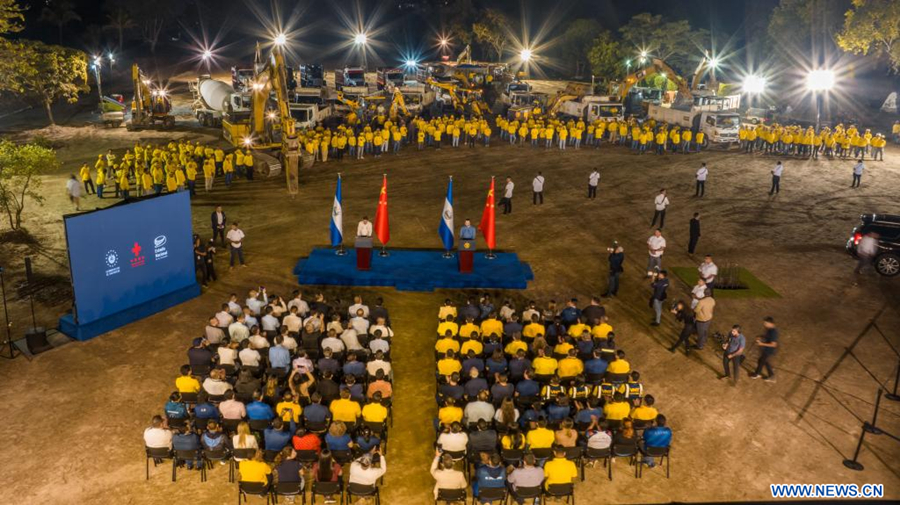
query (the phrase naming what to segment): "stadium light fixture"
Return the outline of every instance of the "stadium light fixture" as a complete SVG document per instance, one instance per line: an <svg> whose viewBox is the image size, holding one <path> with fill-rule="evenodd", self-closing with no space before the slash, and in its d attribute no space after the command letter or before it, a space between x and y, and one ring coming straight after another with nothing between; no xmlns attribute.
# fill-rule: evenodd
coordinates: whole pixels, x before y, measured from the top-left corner
<svg viewBox="0 0 900 505"><path fill-rule="evenodd" d="M210 60L212 57L212 51L208 49L207 49L202 52L202 58L205 62L206 61Z"/></svg>
<svg viewBox="0 0 900 505"><path fill-rule="evenodd" d="M831 90L835 84L835 75L834 71L821 69L810 71L807 77L807 89L814 92Z"/></svg>
<svg viewBox="0 0 900 505"><path fill-rule="evenodd" d="M278 33L274 39L274 44L277 46L281 46L285 45L287 41L286 36L284 33Z"/></svg>
<svg viewBox="0 0 900 505"><path fill-rule="evenodd" d="M519 54L521 62L528 62L532 59L533 55L533 53L531 49L526 48L521 50L520 55Z"/></svg>
<svg viewBox="0 0 900 505"><path fill-rule="evenodd" d="M366 45L367 43L367 36L365 33L361 32L355 35L354 39L354 43L357 45Z"/></svg>
<svg viewBox="0 0 900 505"><path fill-rule="evenodd" d="M744 78L742 86L743 91L747 93L759 94L764 92L767 82L767 80L763 77L755 75L749 75Z"/></svg>

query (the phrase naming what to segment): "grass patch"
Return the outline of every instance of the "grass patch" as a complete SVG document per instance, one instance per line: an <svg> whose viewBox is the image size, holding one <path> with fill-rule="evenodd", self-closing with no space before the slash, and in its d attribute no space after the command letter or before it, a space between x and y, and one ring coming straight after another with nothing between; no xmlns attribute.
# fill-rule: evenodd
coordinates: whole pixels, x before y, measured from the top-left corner
<svg viewBox="0 0 900 505"><path fill-rule="evenodd" d="M747 289L715 289L715 298L730 298L734 299L747 298L781 298L780 294L757 278L749 271L742 267L738 267L738 278L740 282L747 286ZM668 269L690 288L694 286L698 280L699 274L696 267L673 267Z"/></svg>

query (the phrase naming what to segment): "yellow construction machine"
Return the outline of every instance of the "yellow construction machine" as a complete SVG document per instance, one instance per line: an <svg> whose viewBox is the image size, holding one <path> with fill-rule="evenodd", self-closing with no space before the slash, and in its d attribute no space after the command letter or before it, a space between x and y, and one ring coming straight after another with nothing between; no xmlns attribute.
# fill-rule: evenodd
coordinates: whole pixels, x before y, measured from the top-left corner
<svg viewBox="0 0 900 505"><path fill-rule="evenodd" d="M144 76L137 64L132 64L132 77L134 93L132 102L131 119L126 125L128 130L134 130L159 127L163 129L172 129L175 125L175 118L170 114L171 104L166 89L160 86L153 88L151 80Z"/></svg>

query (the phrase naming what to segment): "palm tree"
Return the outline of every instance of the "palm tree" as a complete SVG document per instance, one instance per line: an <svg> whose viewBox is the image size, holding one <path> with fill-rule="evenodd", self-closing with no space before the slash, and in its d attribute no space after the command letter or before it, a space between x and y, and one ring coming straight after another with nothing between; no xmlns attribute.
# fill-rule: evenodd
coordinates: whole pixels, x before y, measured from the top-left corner
<svg viewBox="0 0 900 505"><path fill-rule="evenodd" d="M116 7L108 16L108 21L104 28L113 30L117 33L118 41L118 49L121 54L123 45L124 31L137 25L129 15L126 10L121 7Z"/></svg>
<svg viewBox="0 0 900 505"><path fill-rule="evenodd" d="M82 21L80 15L75 11L73 3L68 0L55 0L50 2L42 9L40 19L43 22L56 26L58 30L59 43L62 44L63 36L63 29L65 25L73 22Z"/></svg>

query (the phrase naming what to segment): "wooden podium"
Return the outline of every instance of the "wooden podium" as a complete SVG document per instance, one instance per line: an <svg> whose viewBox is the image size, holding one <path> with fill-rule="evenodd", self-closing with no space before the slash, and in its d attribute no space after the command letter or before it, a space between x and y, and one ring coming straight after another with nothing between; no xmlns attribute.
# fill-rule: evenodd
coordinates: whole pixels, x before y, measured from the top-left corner
<svg viewBox="0 0 900 505"><path fill-rule="evenodd" d="M460 239L458 249L458 257L459 273L472 273L473 269L475 244L475 240Z"/></svg>
<svg viewBox="0 0 900 505"><path fill-rule="evenodd" d="M373 239L370 237L365 237L357 236L355 241L356 261L357 269L363 271L370 270L371 264Z"/></svg>

